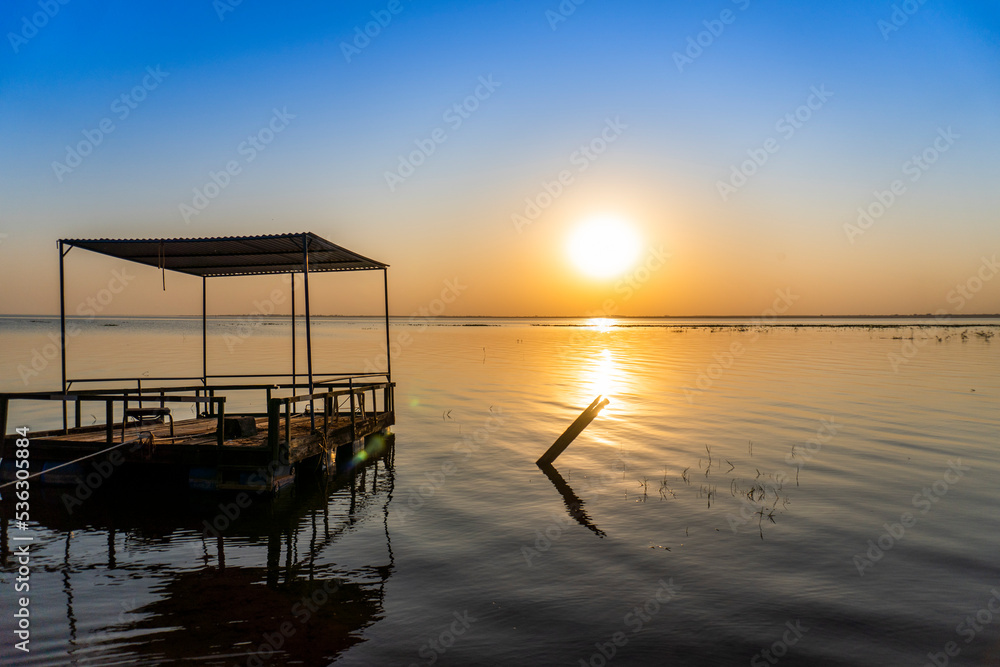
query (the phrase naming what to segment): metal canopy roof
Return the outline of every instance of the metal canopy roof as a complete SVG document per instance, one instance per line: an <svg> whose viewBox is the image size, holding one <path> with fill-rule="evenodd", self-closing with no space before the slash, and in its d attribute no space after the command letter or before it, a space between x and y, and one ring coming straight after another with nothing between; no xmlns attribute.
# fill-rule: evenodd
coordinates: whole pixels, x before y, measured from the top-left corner
<svg viewBox="0 0 1000 667"><path fill-rule="evenodd" d="M343 248L312 233L272 235L210 238L61 240L65 246L82 248L106 255L176 272L205 277L295 273L304 271L304 248L308 246L308 271L319 272L384 269L389 266Z"/></svg>

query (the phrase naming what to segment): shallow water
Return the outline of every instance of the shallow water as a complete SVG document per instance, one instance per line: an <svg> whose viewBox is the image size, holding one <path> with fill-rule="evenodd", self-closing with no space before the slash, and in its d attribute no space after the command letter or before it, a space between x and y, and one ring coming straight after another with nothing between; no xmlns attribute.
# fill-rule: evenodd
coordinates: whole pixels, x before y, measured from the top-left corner
<svg viewBox="0 0 1000 667"><path fill-rule="evenodd" d="M302 485L272 502L257 498L217 540L200 521L219 516L218 498L175 492L136 502L119 491L89 500L69 516L56 489L32 493L32 653L15 655L10 637L15 563L8 558L1 579L3 664L157 664L185 658L204 664L592 664L684 664L921 665L950 648L950 664L998 664L1000 657L1000 591L1000 515L997 511L1000 320L920 328L896 321L835 327L747 327L735 322L630 321L589 326L587 321L474 320L393 326L397 419L395 452L352 482L320 488ZM70 341L70 376L200 375L200 320L93 320ZM287 372L291 353L288 325L214 319L210 322L209 373ZM0 377L7 392L58 387L58 361L45 359L53 321L2 319ZM313 330L317 370L355 371L379 364L385 334L378 320L322 320ZM548 477L533 462L598 393L612 402L559 459ZM57 415L34 409L13 413L9 426L52 427ZM327 601L309 610L310 595Z"/></svg>

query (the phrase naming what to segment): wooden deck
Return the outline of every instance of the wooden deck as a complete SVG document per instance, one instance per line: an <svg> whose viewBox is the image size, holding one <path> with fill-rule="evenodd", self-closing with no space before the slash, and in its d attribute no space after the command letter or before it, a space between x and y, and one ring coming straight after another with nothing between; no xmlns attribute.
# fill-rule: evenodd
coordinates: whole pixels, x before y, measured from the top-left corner
<svg viewBox="0 0 1000 667"><path fill-rule="evenodd" d="M209 488L227 489L258 488L262 479L267 478L269 486L276 487L289 483L301 466L334 465L363 447L365 439L384 432L394 423L394 413L390 412L370 412L352 421L348 415L330 417L325 434L323 415L316 414L314 431L309 414L292 414L289 425L287 441L283 416L278 431L278 457L274 456L269 440L268 416L253 415L258 431L254 436L224 440L220 447L217 435L218 421L216 417L179 420L174 423L171 438L169 422L136 426L130 423L125 429L123 439L121 422L114 424L114 442L109 445L107 425L30 433L31 472L38 472L58 464L76 460L122 443L114 452L96 456L63 469L63 474L43 475L41 482L66 483L91 469L96 462L112 460L116 466L127 465L132 473L140 471L156 474L167 469L186 469L193 485ZM5 461L13 461L16 435L7 435L0 453ZM3 475L6 480L12 472L4 465Z"/></svg>

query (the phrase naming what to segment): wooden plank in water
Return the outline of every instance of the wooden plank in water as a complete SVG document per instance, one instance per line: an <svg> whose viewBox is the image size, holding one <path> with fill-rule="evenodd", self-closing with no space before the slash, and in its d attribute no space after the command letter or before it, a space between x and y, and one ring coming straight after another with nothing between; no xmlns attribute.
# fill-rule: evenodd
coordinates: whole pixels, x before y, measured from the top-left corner
<svg viewBox="0 0 1000 667"><path fill-rule="evenodd" d="M551 464L592 421L610 401L598 396L577 418L537 461L537 465Z"/></svg>

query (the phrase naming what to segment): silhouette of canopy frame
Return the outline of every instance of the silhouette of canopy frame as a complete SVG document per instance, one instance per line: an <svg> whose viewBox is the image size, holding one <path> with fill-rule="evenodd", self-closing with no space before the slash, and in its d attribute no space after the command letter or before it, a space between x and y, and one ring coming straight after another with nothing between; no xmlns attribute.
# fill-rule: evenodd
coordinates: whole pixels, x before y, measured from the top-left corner
<svg viewBox="0 0 1000 667"><path fill-rule="evenodd" d="M390 357L387 276L388 265L366 257L337 245L310 232L287 234L208 238L59 240L60 264L60 307L63 392L68 391L66 368L66 326L64 258L72 248L77 247L101 254L158 268L202 277L202 383L208 387L207 358L207 278L277 274L304 274L307 362L310 394L314 392L311 340L311 321L309 287L309 274L321 272L381 270L383 275L383 291L385 303L386 359ZM292 338L293 344L292 377L295 385L295 329L293 325ZM295 317L294 278L291 282L293 323ZM387 367L386 377L391 383L391 367Z"/></svg>

